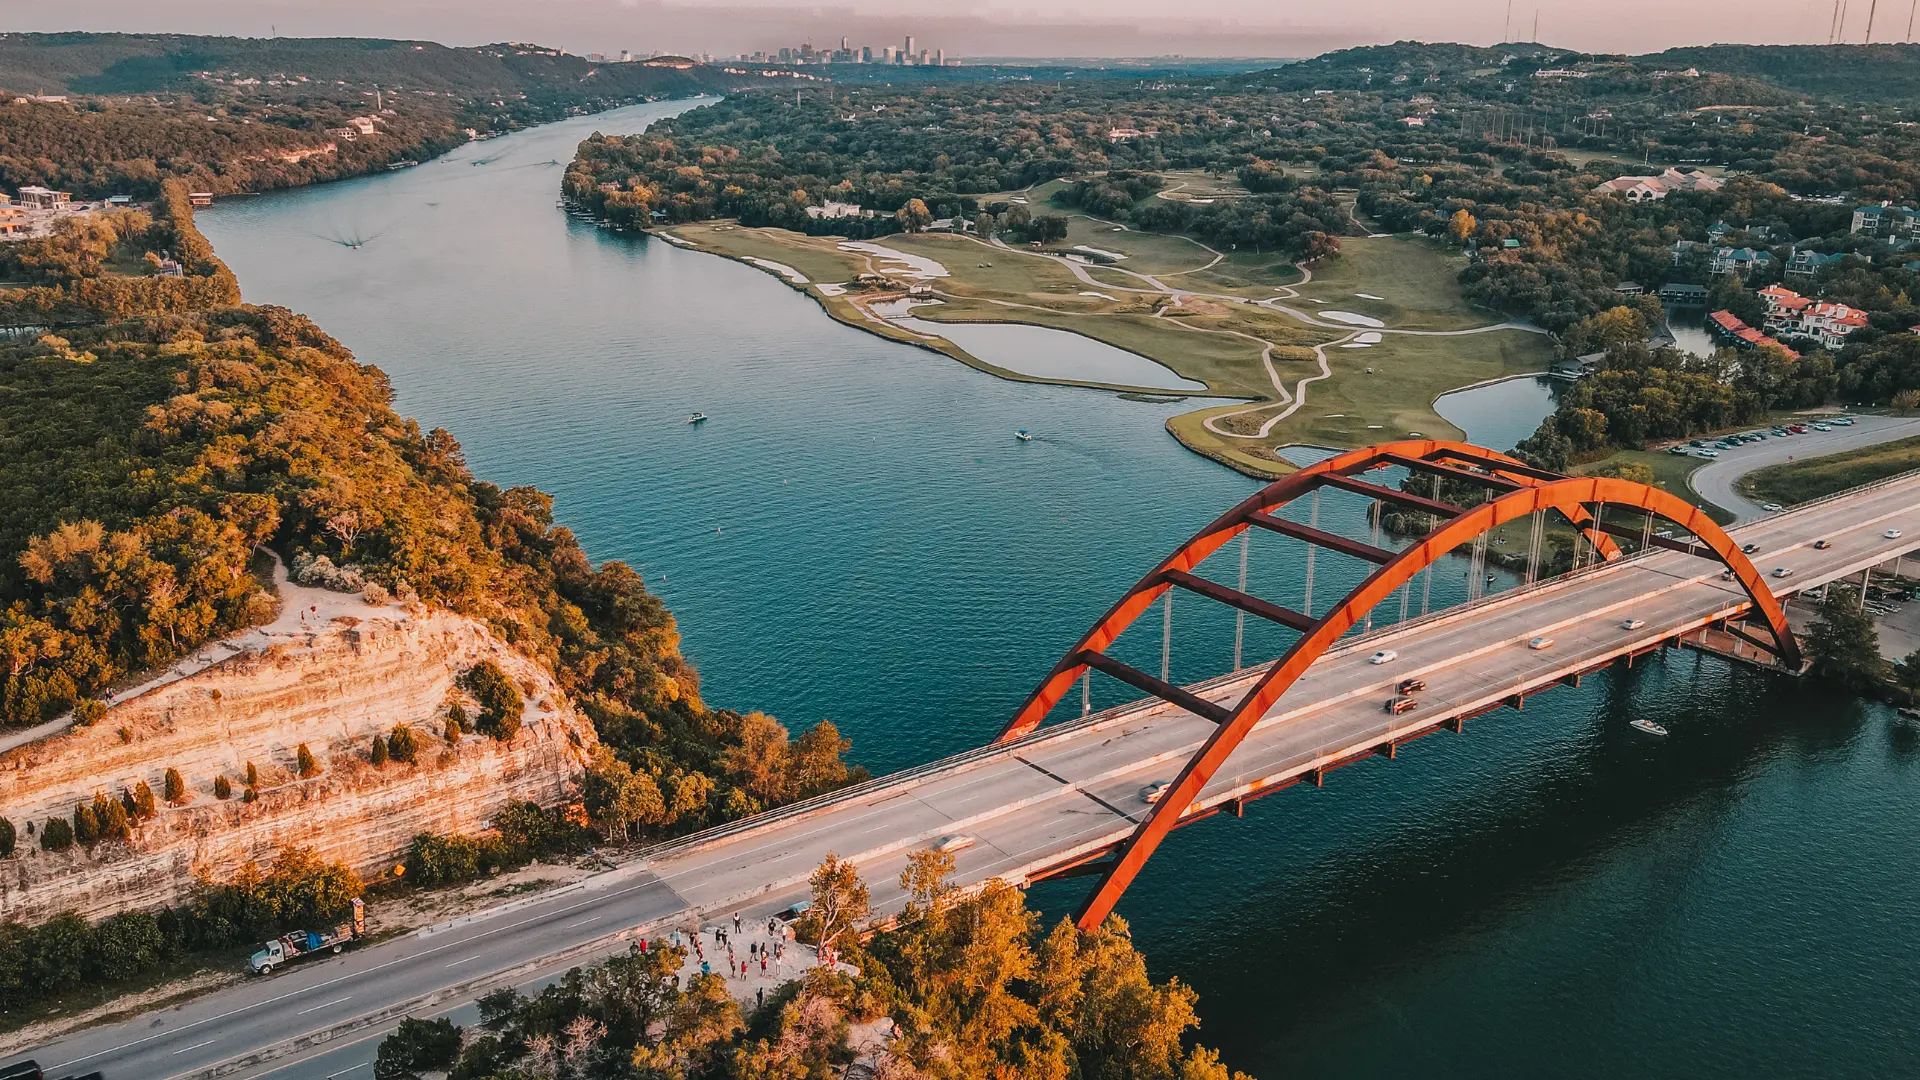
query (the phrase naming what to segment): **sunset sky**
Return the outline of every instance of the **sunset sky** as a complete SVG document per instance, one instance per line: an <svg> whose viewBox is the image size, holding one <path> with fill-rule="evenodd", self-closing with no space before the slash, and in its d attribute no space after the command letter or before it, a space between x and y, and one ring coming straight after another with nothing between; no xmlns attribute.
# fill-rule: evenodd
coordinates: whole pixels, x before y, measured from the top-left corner
<svg viewBox="0 0 1920 1080"><path fill-rule="evenodd" d="M9 4L0 30L143 30L242 35L342 35L423 38L454 44L476 44L506 39L539 41L577 52L664 51L727 54L811 41L879 45L913 32L920 44L956 55L1219 55L1302 56L1345 46L1410 38L1490 44L1531 38L1536 17L1542 42L1592 51L1646 52L1676 45L1722 42L1826 43L1834 22L1834 0L1512 0L1510 23L1508 0L1347 0L1333 5L1252 0L1192 0L1173 6L1161 0L950 0L909 17L895 0L838 0L831 4L694 0L284 0L65 0L57 4ZM1907 41L1917 0L1845 0L1845 40L1863 41L1871 10L1874 42Z"/></svg>

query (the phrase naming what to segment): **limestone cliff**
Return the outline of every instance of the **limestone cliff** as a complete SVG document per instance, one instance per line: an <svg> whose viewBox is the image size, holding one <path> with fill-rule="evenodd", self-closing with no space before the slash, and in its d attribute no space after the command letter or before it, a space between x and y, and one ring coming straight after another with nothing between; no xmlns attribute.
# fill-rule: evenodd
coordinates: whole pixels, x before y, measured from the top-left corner
<svg viewBox="0 0 1920 1080"><path fill-rule="evenodd" d="M416 832L477 833L508 800L529 799L550 806L567 798L596 741L592 725L574 709L545 668L515 652L479 622L447 612L362 604L358 599L288 587L288 605L274 624L205 650L201 665L188 662L93 724L0 754L0 810L21 830L17 856L0 862L0 917L35 921L68 909L90 918L181 902L198 874L223 880L249 860L265 861L284 846L303 844L372 876L389 871ZM182 773L189 795L136 828L131 840L45 852L24 827L72 814L77 803L147 782L159 799L168 767ZM460 673L485 658L497 662L526 696L525 726L510 744L470 733L455 746L443 739L444 717ZM372 738L409 723L422 749L415 764L374 767L368 760ZM320 775L299 780L293 766L303 742L320 761ZM248 763L260 770L259 800L242 802ZM232 784L233 798L216 800L213 782L224 774Z"/></svg>

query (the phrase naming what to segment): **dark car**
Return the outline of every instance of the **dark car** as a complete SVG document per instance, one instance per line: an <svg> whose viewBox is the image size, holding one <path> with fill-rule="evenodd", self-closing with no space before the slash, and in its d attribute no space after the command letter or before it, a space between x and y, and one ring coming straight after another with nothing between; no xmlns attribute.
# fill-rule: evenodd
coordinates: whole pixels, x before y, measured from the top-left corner
<svg viewBox="0 0 1920 1080"><path fill-rule="evenodd" d="M1412 694L1426 690L1427 684L1424 679L1416 678L1409 678L1402 681L1398 687L1398 693L1402 695Z"/></svg>
<svg viewBox="0 0 1920 1080"><path fill-rule="evenodd" d="M0 1080L44 1080L44 1073L34 1060L25 1060L0 1067Z"/></svg>

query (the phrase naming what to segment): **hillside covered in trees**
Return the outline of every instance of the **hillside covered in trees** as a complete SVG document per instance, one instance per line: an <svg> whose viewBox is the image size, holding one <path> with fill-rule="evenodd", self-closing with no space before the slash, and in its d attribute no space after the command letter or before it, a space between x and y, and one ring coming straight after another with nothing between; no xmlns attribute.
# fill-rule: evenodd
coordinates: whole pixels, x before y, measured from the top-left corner
<svg viewBox="0 0 1920 1080"><path fill-rule="evenodd" d="M531 44L456 49L432 43L365 39L232 38L77 33L73 34L0 34L0 188L41 183L91 198L115 193L150 199L166 177L185 177L194 189L223 194L288 187L365 173L398 162L424 159L466 141L468 129L485 134L644 100L721 92L743 80L715 69L596 63ZM342 125L360 115L376 118L377 132L346 136ZM63 96L67 101L34 100L27 95Z"/></svg>

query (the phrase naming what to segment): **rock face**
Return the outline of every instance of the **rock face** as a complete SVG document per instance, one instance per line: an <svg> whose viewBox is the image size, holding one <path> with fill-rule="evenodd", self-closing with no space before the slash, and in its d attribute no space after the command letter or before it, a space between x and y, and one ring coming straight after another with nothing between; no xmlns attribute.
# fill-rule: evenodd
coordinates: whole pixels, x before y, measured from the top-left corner
<svg viewBox="0 0 1920 1080"><path fill-rule="evenodd" d="M176 904L187 898L196 875L223 881L251 859L264 863L286 846L305 845L370 877L390 871L415 833L478 833L509 800L531 800L550 807L567 799L597 740L590 722L575 710L544 667L516 653L481 623L454 614L386 605L300 627L286 619L236 640L246 651L114 706L99 723L0 754L0 810L20 831L17 855L0 863L0 918L33 922L66 910L94 919L118 912ZM161 800L166 769L178 769L189 793L179 806L161 806L157 817L135 827L133 838L55 853L40 849L37 833L52 816L70 819L77 804L101 792L113 798L143 780ZM449 745L443 722L461 672L490 658L521 688L527 704L522 729L509 744L472 733ZM371 742L403 722L412 728L420 751L415 764L370 765ZM294 763L301 743L319 759L320 775L300 780ZM243 802L248 763L259 770L259 799ZM233 798L219 801L212 792L216 777L228 777Z"/></svg>

